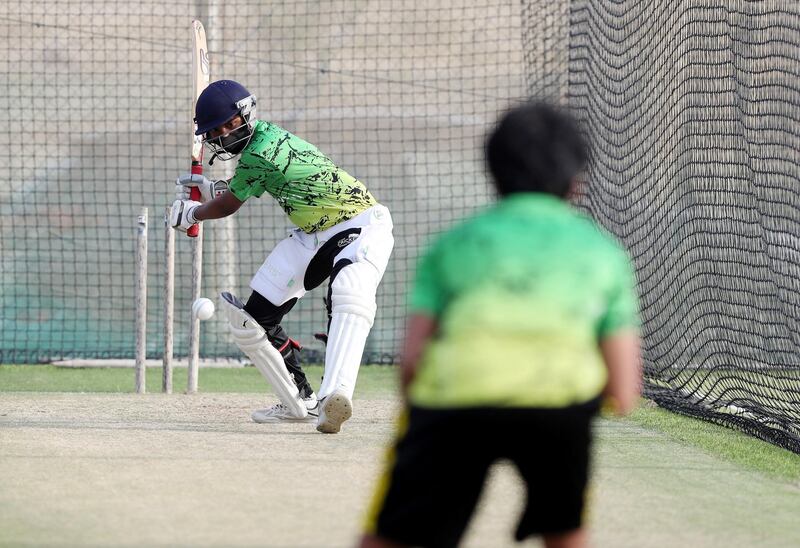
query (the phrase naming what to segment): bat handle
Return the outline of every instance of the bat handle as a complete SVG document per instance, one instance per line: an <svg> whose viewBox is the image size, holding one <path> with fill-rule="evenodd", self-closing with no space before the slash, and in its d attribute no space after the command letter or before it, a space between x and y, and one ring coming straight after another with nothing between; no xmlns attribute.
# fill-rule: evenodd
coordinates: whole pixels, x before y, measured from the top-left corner
<svg viewBox="0 0 800 548"><path fill-rule="evenodd" d="M197 174L202 175L203 171L202 163L193 161L191 168L191 174ZM190 199L196 201L201 201L201 193L198 187L192 187L190 191ZM188 228L187 233L186 231L187 236L194 238L198 236L199 232L199 225L195 224Z"/></svg>

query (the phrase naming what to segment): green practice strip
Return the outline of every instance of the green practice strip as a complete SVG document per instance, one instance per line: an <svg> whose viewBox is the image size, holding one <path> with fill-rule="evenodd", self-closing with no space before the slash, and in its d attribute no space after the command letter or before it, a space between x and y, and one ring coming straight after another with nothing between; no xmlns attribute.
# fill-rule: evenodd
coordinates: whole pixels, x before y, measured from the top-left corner
<svg viewBox="0 0 800 548"><path fill-rule="evenodd" d="M101 367L71 368L48 365L0 365L0 392L107 392L116 393L135 392L133 368L105 368ZM237 368L201 368L199 376L199 388L200 392L223 393L267 393L268 389L266 382L254 367ZM356 395L363 396L392 394L396 385L397 369L389 366L365 366L360 369ZM147 391L153 393L161 391L162 371L161 367L148 367L146 374ZM186 390L187 368L178 367L173 370L173 393L180 393ZM318 386L323 373L323 367L318 365L303 367L313 386Z"/></svg>

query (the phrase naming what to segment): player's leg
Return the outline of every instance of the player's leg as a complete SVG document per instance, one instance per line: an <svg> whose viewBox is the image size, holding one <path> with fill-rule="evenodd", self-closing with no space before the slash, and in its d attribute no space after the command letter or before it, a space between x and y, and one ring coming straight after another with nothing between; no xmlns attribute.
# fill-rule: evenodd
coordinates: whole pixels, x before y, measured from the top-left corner
<svg viewBox="0 0 800 548"><path fill-rule="evenodd" d="M256 273L250 284L254 292L246 306L233 297L226 300L231 322L231 332L236 343L250 358L275 391L280 401L271 416L263 418L305 419L308 415L308 404L303 398L310 388L296 358L295 350L280 325L283 316L305 292L302 282L303 273L314 252L314 247L301 232L295 231L276 246ZM256 413L253 420L258 420Z"/></svg>
<svg viewBox="0 0 800 548"><path fill-rule="evenodd" d="M597 401L560 409L517 410L506 423L511 432L527 431L531 434L527 443L508 444L508 455L516 464L527 486L528 492L527 503L519 522L515 536L519 542L530 536L540 534L548 548L579 548L586 545L587 536L583 521L590 460L591 430L591 420L597 409ZM547 451L541 451L541 447L548 447Z"/></svg>
<svg viewBox="0 0 800 548"><path fill-rule="evenodd" d="M283 419L304 420L308 415L308 410L293 379L285 365L283 357L270 341L264 328L246 311L243 303L230 293L224 292L221 296L221 302L227 312L230 325L230 331L234 341L241 350L245 353L272 387L281 402L277 410Z"/></svg>
<svg viewBox="0 0 800 548"><path fill-rule="evenodd" d="M380 478L366 517L365 533L360 546L456 546L463 535L482 491L487 471L493 460L493 448L474 428L476 410L440 410L413 408L400 420L399 439L387 454L386 469Z"/></svg>
<svg viewBox="0 0 800 548"><path fill-rule="evenodd" d="M346 259L337 263L332 274L329 293L330 313L330 324L325 359L325 369L319 396L321 403L318 430L324 433L335 433L339 431L342 423L351 417L352 411L352 398L366 340L373 323L376 311L375 294L378 282L377 271L368 263L352 263Z"/></svg>
<svg viewBox="0 0 800 548"><path fill-rule="evenodd" d="M297 302L297 298L293 298L280 306L275 305L254 290L244 308L264 329L270 342L281 355L284 365L298 389L300 397L303 401L308 411L308 420L315 420L318 415L318 405L317 398L301 366L300 359L300 344L290 338L279 323L285 314L289 312ZM255 422L263 423L286 419L295 419L291 416L287 417L283 404L277 404L265 409L260 409L253 412L252 417Z"/></svg>
<svg viewBox="0 0 800 548"><path fill-rule="evenodd" d="M394 242L391 232L391 224L364 227L357 239L338 255L331 276L328 298L329 314L330 319L327 340L323 381L318 394L321 404L317 429L324 433L335 433L339 431L343 422L350 418L352 411L352 398L367 338L372 327L376 312L376 293L390 256Z"/></svg>
<svg viewBox="0 0 800 548"><path fill-rule="evenodd" d="M359 544L360 548L405 548L409 546L408 544L400 543L372 535L364 535Z"/></svg>
<svg viewBox="0 0 800 548"><path fill-rule="evenodd" d="M292 376L303 398L307 398L313 395L313 390L301 366L299 343L291 339L280 324L281 319L294 307L297 301L296 297L277 307L257 292L253 291L244 308L265 330L269 339L282 356L286 367Z"/></svg>
<svg viewBox="0 0 800 548"><path fill-rule="evenodd" d="M546 548L581 548L587 546L588 540L587 532L584 528L580 528L571 531L560 533L552 533L543 535L544 544Z"/></svg>

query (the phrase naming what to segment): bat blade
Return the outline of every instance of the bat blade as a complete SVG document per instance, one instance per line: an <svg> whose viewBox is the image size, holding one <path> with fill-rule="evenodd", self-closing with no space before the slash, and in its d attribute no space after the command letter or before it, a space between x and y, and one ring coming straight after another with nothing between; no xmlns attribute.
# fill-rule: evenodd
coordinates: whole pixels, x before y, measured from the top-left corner
<svg viewBox="0 0 800 548"><path fill-rule="evenodd" d="M192 66L193 98L190 119L192 120L191 173L203 175L203 149L202 136L194 135L197 127L194 121L196 102L202 92L208 85L210 78L210 68L205 28L199 20L192 20L192 41L193 45ZM191 188L190 199L199 201L201 196L198 188ZM196 237L199 232L199 228L196 224L187 230L187 236Z"/></svg>

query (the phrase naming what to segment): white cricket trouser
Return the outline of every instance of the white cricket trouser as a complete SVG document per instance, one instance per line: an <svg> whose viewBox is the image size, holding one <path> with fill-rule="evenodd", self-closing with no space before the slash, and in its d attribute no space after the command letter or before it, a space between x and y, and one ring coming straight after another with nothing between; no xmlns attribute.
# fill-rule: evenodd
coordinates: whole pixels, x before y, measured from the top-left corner
<svg viewBox="0 0 800 548"><path fill-rule="evenodd" d="M279 242L256 273L249 286L278 307L292 298L301 298L307 291L303 284L304 274L309 263L319 249L333 236L350 228L362 228L356 240L345 247L334 259L334 263L342 259L350 259L353 263L367 262L376 269L379 281L384 273L395 242L392 233L393 226L390 212L385 206L378 204L356 216L321 232L307 234L298 228L291 231L286 239Z"/></svg>
<svg viewBox="0 0 800 548"><path fill-rule="evenodd" d="M360 233L334 256L333 265L345 258L353 263L340 270L331 286L331 323L327 347L324 381L317 395L322 399L334 390L345 392L351 399L366 339L374 319L376 289L385 271L394 243L390 211L383 205L376 205L353 218L318 233L308 234L297 228L275 247L250 282L250 287L278 307L292 298L301 298L308 290L303 284L308 265L323 245L333 237L349 229L360 228Z"/></svg>

